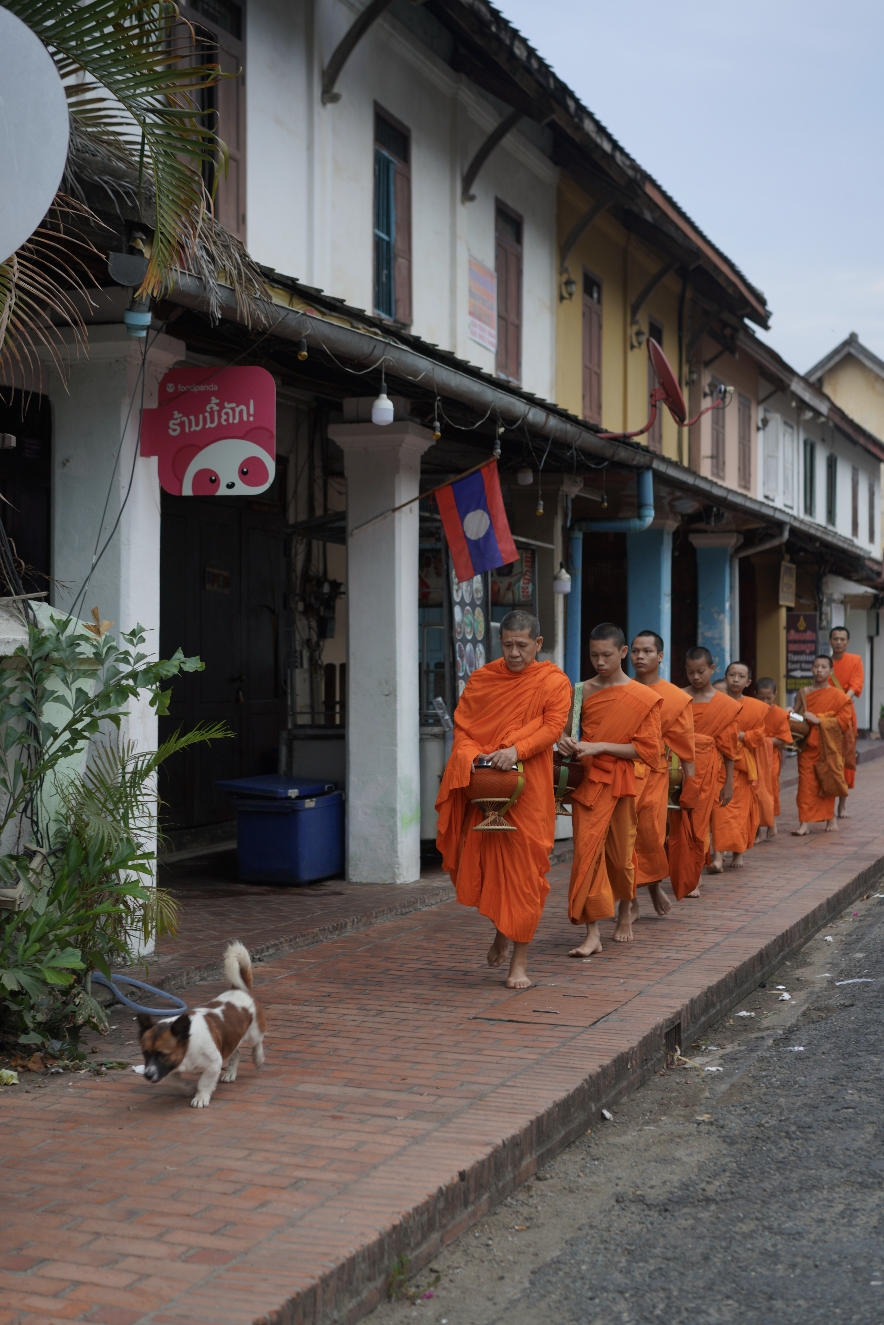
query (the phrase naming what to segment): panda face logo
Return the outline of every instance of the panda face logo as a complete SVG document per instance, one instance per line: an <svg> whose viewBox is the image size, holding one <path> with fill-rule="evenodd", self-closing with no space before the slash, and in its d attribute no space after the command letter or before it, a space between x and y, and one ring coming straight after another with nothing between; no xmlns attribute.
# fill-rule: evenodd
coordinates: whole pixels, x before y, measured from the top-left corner
<svg viewBox="0 0 884 1325"><path fill-rule="evenodd" d="M181 492L185 496L231 496L256 495L270 487L275 476L275 463L266 450L244 439L229 438L214 442L200 450L190 458L183 480Z"/></svg>

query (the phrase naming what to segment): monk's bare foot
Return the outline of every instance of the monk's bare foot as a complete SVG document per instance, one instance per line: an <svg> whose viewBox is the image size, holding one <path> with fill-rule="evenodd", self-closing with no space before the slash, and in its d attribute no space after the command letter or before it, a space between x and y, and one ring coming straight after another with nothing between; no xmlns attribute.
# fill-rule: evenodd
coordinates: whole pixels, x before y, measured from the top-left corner
<svg viewBox="0 0 884 1325"><path fill-rule="evenodd" d="M850 817L846 809L846 798L843 800L839 800L837 811L837 819L845 819Z"/></svg>
<svg viewBox="0 0 884 1325"><path fill-rule="evenodd" d="M587 925L587 933L584 942L579 946L569 951L569 956L576 958L587 958L594 954L602 952L602 945L597 922Z"/></svg>
<svg viewBox="0 0 884 1325"><path fill-rule="evenodd" d="M667 914L671 909L671 905L668 900L663 891L661 882L657 882L649 885L648 890L651 902L657 915L661 916Z"/></svg>
<svg viewBox="0 0 884 1325"><path fill-rule="evenodd" d="M800 821L798 830L792 830L791 836L802 836L809 835L809 824Z"/></svg>
<svg viewBox="0 0 884 1325"><path fill-rule="evenodd" d="M714 874L719 874L723 872L724 866L723 853L717 851L713 853L711 864L707 868L707 872Z"/></svg>
<svg viewBox="0 0 884 1325"><path fill-rule="evenodd" d="M767 827L767 840L770 841L774 839L778 834L778 830L775 825Z"/></svg>
<svg viewBox="0 0 884 1325"><path fill-rule="evenodd" d="M697 899L701 897L701 892L699 884L693 891L686 895L686 899Z"/></svg>
<svg viewBox="0 0 884 1325"><path fill-rule="evenodd" d="M488 951L487 957L488 965L492 967L496 967L502 965L506 959L508 953L509 941L500 931L496 931L495 939Z"/></svg>
<svg viewBox="0 0 884 1325"><path fill-rule="evenodd" d="M505 988L516 990L525 990L532 987L532 983L527 973L527 961L528 943L513 942L513 952Z"/></svg>
<svg viewBox="0 0 884 1325"><path fill-rule="evenodd" d="M740 853L732 853L732 857L728 868L735 869L743 868L744 864L743 855Z"/></svg>
<svg viewBox="0 0 884 1325"><path fill-rule="evenodd" d="M828 833L838 832L838 828L837 819L832 819L827 822L825 831ZM838 816L841 817L848 817L846 816Z"/></svg>
<svg viewBox="0 0 884 1325"><path fill-rule="evenodd" d="M631 942L633 938L632 926L633 918L633 899L629 901L622 901L618 904L617 921L613 937L615 942Z"/></svg>

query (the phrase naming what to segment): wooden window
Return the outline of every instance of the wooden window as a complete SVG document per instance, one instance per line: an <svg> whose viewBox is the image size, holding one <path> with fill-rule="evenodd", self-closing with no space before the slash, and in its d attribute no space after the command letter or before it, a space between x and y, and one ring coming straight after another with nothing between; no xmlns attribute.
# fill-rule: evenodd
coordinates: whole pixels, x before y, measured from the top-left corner
<svg viewBox="0 0 884 1325"><path fill-rule="evenodd" d="M766 415L766 426L763 433L763 496L767 501L777 501L779 480L779 430L780 420L778 415Z"/></svg>
<svg viewBox="0 0 884 1325"><path fill-rule="evenodd" d="M752 445L751 422L751 402L747 396L740 394L738 398L738 485L745 491L751 490L752 478Z"/></svg>
<svg viewBox="0 0 884 1325"><path fill-rule="evenodd" d="M196 59L199 63L220 65L223 73L236 76L223 78L218 84L197 94L201 109L208 112L203 123L217 132L227 149L228 163L226 173L220 162L208 163L204 169L204 180L209 191L215 190L214 206L216 219L228 230L244 241L246 237L246 202L245 119L246 115L244 17L242 5L232 0L191 0L180 6L182 17L192 24L198 45Z"/></svg>
<svg viewBox="0 0 884 1325"><path fill-rule="evenodd" d="M657 409L655 420L648 433L648 448L657 453L662 453L663 411L665 407L661 403ZM663 349L663 326L654 320L649 320L649 338L654 340ZM648 390L649 394L657 387L658 383L650 357L648 357Z"/></svg>
<svg viewBox="0 0 884 1325"><path fill-rule="evenodd" d="M583 282L582 345L582 380L583 416L585 420L600 425L602 421L601 386L602 343L602 320L601 283L588 272L584 272Z"/></svg>
<svg viewBox="0 0 884 1325"><path fill-rule="evenodd" d="M851 472L851 536L855 539L859 539L859 512L860 500L859 496L860 480L859 469L853 465Z"/></svg>
<svg viewBox="0 0 884 1325"><path fill-rule="evenodd" d="M711 428L711 477L724 481L726 469L725 434L725 412L723 408L714 408L709 415ZM721 385L714 377L709 384L714 393Z"/></svg>
<svg viewBox="0 0 884 1325"><path fill-rule="evenodd" d="M522 267L522 245L523 223L519 216L498 202L496 209L497 334L497 348L496 367L497 374L517 383L521 380Z"/></svg>
<svg viewBox="0 0 884 1325"><path fill-rule="evenodd" d="M868 482L868 542L874 546L876 539L876 488L874 480L870 479Z"/></svg>
<svg viewBox="0 0 884 1325"><path fill-rule="evenodd" d="M832 526L836 525L837 519L837 456L829 452L826 462L826 522Z"/></svg>
<svg viewBox="0 0 884 1325"><path fill-rule="evenodd" d="M812 439L805 437L803 449L804 461L803 489L804 503L804 514L812 518L816 517L816 444Z"/></svg>
<svg viewBox="0 0 884 1325"><path fill-rule="evenodd" d="M783 505L790 509L794 508L795 500L794 490L795 486L795 432L793 423L783 420Z"/></svg>
<svg viewBox="0 0 884 1325"><path fill-rule="evenodd" d="M410 143L408 130L384 112L375 110L374 276L374 307L377 314L407 325L412 321L412 278Z"/></svg>

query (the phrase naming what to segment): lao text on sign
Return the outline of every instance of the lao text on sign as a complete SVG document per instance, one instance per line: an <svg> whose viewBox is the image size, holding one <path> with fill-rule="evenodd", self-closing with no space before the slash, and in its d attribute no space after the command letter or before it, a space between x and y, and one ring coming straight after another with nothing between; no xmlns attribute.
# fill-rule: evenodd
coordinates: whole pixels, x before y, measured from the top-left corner
<svg viewBox="0 0 884 1325"><path fill-rule="evenodd" d="M817 652L817 612L795 612L786 613L786 661L787 689L794 690L806 687L812 681L812 664Z"/></svg>

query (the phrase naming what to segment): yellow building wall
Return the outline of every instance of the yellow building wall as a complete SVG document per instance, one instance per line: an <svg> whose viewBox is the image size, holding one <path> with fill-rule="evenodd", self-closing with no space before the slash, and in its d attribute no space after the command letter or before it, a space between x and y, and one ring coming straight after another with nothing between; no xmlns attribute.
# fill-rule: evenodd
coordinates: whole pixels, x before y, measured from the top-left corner
<svg viewBox="0 0 884 1325"><path fill-rule="evenodd" d="M879 375L852 356L847 356L824 375L822 382L823 389L841 409L870 432L884 441L884 382Z"/></svg>
<svg viewBox="0 0 884 1325"><path fill-rule="evenodd" d="M583 416L582 360L583 350L582 304L583 274L588 271L601 282L602 291L602 426L609 431L629 431L643 426L649 415L648 359L646 342L639 348L630 348L631 334L629 312L632 301L667 259L627 231L605 212L588 227L569 254L566 262L576 286L573 298L558 301L556 402L579 417ZM646 336L651 318L663 327L664 350L676 374L678 370L678 314L682 283L671 275L658 286L638 314L638 322ZM593 199L565 177L559 188L558 229L560 247L576 222L592 205ZM679 430L668 412L663 410L662 453L679 460Z"/></svg>
<svg viewBox="0 0 884 1325"><path fill-rule="evenodd" d="M757 421L758 375L757 364L747 354L735 359L730 353L722 353L719 343L707 336L693 355L698 378L690 389L689 412L692 417L711 404L711 399L706 393L713 378L735 389L725 413L725 477L716 476L716 480L728 487L755 496L760 496L761 488L757 462ZM705 477L712 478L712 414L706 413L690 431L690 467ZM742 393L750 402L751 481L747 489L739 486L739 406L738 397Z"/></svg>

